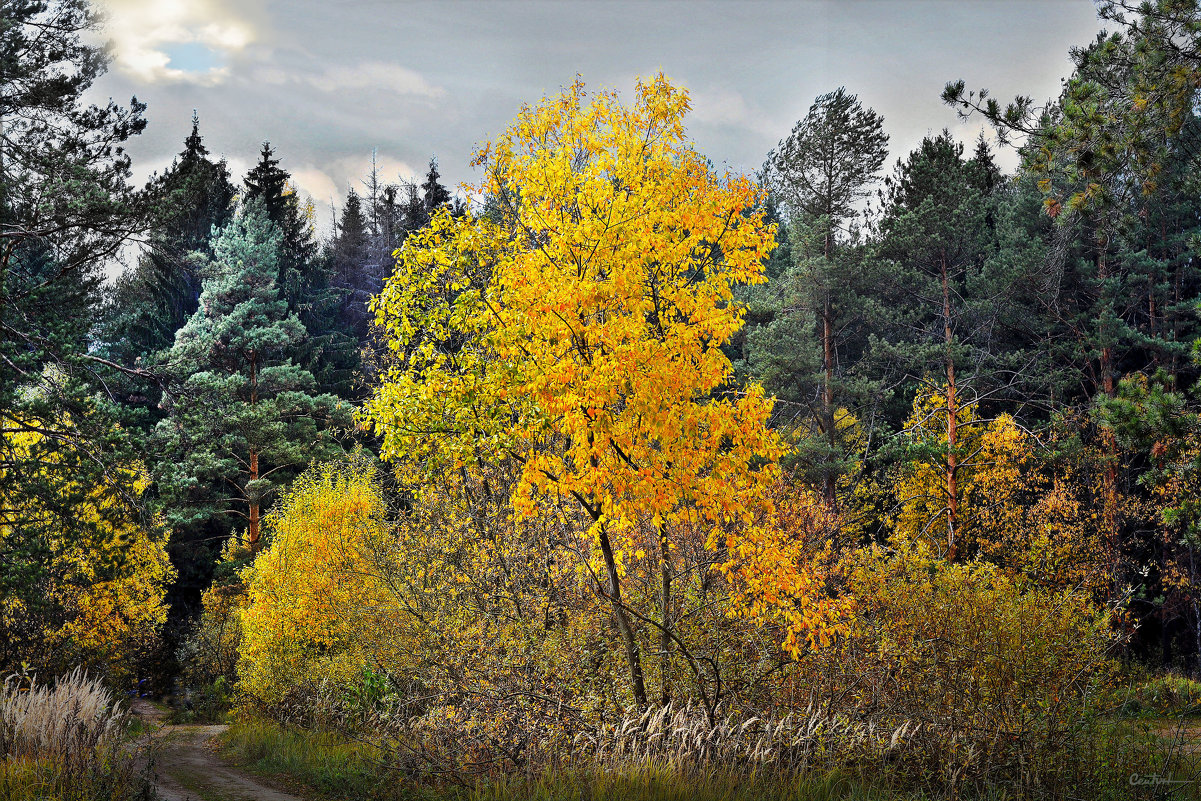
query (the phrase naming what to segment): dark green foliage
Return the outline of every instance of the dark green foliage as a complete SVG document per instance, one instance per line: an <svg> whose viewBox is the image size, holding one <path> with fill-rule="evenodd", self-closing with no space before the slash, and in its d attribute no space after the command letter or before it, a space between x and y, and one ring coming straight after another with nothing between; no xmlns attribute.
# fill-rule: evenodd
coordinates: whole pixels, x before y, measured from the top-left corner
<svg viewBox="0 0 1201 801"><path fill-rule="evenodd" d="M213 230L227 224L233 213L235 192L224 160L212 162L199 132L199 120L193 115L191 131L178 158L163 175L152 178L145 190L154 205L153 226L145 247L133 268L120 275L106 294L106 309L96 333L98 354L126 368L139 369L149 366L157 353L173 344L175 333L197 309L201 280L196 269L196 255L211 255L210 238ZM156 419L160 395L159 383L146 377L115 371L107 380L111 391L118 394L128 407L143 409L142 420L149 425Z"/></svg>
<svg viewBox="0 0 1201 801"><path fill-rule="evenodd" d="M331 427L348 424L347 408L335 396L320 393L312 373L294 361L310 335L281 294L278 284L282 232L271 222L260 203L250 202L213 243L214 259L203 268L206 276L198 310L176 336L175 345L165 353L162 368L175 379L163 401L168 416L155 429L159 455L156 472L168 522L177 533L177 546L217 528L226 535L244 520L252 543L258 540L261 514L277 490L309 461L328 457L340 449Z"/></svg>
<svg viewBox="0 0 1201 801"><path fill-rule="evenodd" d="M88 106L80 99L107 67L105 53L92 44L98 19L84 0L0 0L0 123L4 128L0 153L0 597L20 611L0 626L0 669L8 670L23 655L36 654L47 624L62 623L46 590L52 579L50 553L97 536L98 527L74 512L84 493L105 480L132 505L137 495L112 468L129 457L128 436L115 425L106 399L98 398L97 361L87 348L88 331L95 321L102 265L117 254L129 234L143 227L144 207L126 182L130 163L123 144L144 128L143 104ZM45 514L29 518L30 502L42 503Z"/></svg>
<svg viewBox="0 0 1201 801"><path fill-rule="evenodd" d="M431 158L426 177L421 186L423 205L427 215L431 215L437 210L445 205L449 205L452 199L450 192L441 183L436 159Z"/></svg>
<svg viewBox="0 0 1201 801"><path fill-rule="evenodd" d="M358 194L352 190L348 194L331 246L331 258L333 270L332 285L342 293L338 317L341 329L353 335L359 343L367 340L371 319L368 305L371 297L379 293L383 286L382 273L376 261L371 232Z"/></svg>
<svg viewBox="0 0 1201 801"><path fill-rule="evenodd" d="M266 216L280 231L277 283L291 313L313 312L312 290L324 289L328 281L324 266L318 262L318 248L314 238L311 224L291 182L291 175L281 168L269 143L264 141L258 162L247 174L244 180L246 189L244 203L259 203Z"/></svg>
<svg viewBox="0 0 1201 801"><path fill-rule="evenodd" d="M988 321L983 319L995 307L983 268L992 248L986 220L986 199L972 184L968 164L963 158L963 148L945 131L936 137L927 137L906 161L899 163L886 184L884 216L880 228L879 254L887 270L888 291L892 300L880 321L875 351L884 368L901 381L927 383L934 392L947 380L947 370L974 368L978 361L971 359L974 332L988 330ZM960 374L961 384L977 383L974 376Z"/></svg>
<svg viewBox="0 0 1201 801"><path fill-rule="evenodd" d="M1103 474L1104 522L1117 580L1132 583L1132 612L1145 624L1138 637L1168 662L1177 642L1183 640L1193 666L1201 659L1201 608L1194 597L1198 577L1191 566L1197 541L1190 530L1195 479L1192 459L1178 451L1194 447L1197 432L1190 430L1197 372L1187 352L1198 336L1196 252L1198 240L1196 88L1201 77L1201 20L1195 0L1154 0L1139 2L1099 2L1099 14L1112 28L1071 53L1075 68L1059 96L1043 108L1022 96L1003 107L984 90L967 94L963 81L949 83L942 97L964 116L981 113L1005 141L1021 141L1023 188L1010 208L1001 208L1000 236L1029 257L1012 260L1042 264L1038 273L1011 268L1009 275L1027 302L1033 328L1041 329L1030 363L1043 378L1038 406L1075 411L1086 423L1079 432L1085 444L1105 454L1111 465ZM1032 196L1040 200L1046 221L1032 225L1029 211L1014 216L1012 208L1029 207Z"/></svg>
<svg viewBox="0 0 1201 801"><path fill-rule="evenodd" d="M301 203L288 172L282 169L269 143L264 142L258 163L245 176L245 203L259 203L279 234L276 282L289 312L296 315L309 334L297 355L297 363L312 372L323 392L332 392L343 398L350 398L354 393L355 374L359 366L358 342L340 326L341 293L331 284L332 270L327 257L321 253L315 238L310 218L311 210Z"/></svg>
<svg viewBox="0 0 1201 801"><path fill-rule="evenodd" d="M157 233L163 249L170 248L169 255L178 259L193 251L211 253L210 239L214 228L224 227L232 216L236 188L232 185L228 168L224 159L212 161L200 135L198 115L193 114L191 131L184 143L184 149L166 173L151 180L148 190L162 205Z"/></svg>
<svg viewBox="0 0 1201 801"><path fill-rule="evenodd" d="M278 225L288 221L292 230L280 229L299 239L303 239L307 233L307 228L301 224L298 201L290 186L290 174L281 168L268 141L264 141L261 148L258 162L247 174L244 179L246 190L245 202L249 203L257 200L268 218Z"/></svg>
<svg viewBox="0 0 1201 801"><path fill-rule="evenodd" d="M749 373L784 401L780 417L797 435L797 459L807 477L821 484L828 504L837 505L837 482L851 471L853 458L847 437L857 429L847 411L877 392L872 382L851 374L865 337L862 292L870 285L870 264L865 260L858 222L862 206L888 153L882 118L842 88L817 98L805 116L768 157L763 174L787 221L787 247L774 261L775 284L751 295L753 326L746 335Z"/></svg>
<svg viewBox="0 0 1201 801"><path fill-rule="evenodd" d="M407 233L418 230L426 225L436 210L451 203L452 198L448 190L441 183L436 159L431 158L425 179L420 186L410 184L406 187L408 196L404 209L404 226Z"/></svg>

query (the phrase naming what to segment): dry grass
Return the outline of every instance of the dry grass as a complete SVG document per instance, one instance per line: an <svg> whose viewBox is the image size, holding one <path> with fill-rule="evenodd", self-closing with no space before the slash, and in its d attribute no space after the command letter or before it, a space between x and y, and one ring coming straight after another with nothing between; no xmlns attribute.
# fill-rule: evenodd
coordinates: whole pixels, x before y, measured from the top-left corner
<svg viewBox="0 0 1201 801"><path fill-rule="evenodd" d="M656 763L681 768L703 765L722 765L726 767L770 767L791 771L830 764L831 759L886 759L890 753L903 749L914 728L908 723L889 728L811 710L776 718L730 714L711 723L701 708L690 705L668 706L628 713L622 720L576 736L576 745L602 764Z"/></svg>
<svg viewBox="0 0 1201 801"><path fill-rule="evenodd" d="M0 688L0 799L56 799L60 801L90 801L153 798L145 770L139 769L136 754L123 743L131 718L102 683L78 668L49 685L19 676L10 676Z"/></svg>
<svg viewBox="0 0 1201 801"><path fill-rule="evenodd" d="M695 703L637 710L604 722L563 713L551 702L490 705L468 697L405 716L389 697L367 707L348 703L346 695L327 685L298 695L287 709L270 710L297 726L281 729L290 745L285 749L243 720L240 749L271 760L276 770L298 776L321 775L320 787L345 786L351 779L390 800L389 791L447 797L574 799L571 785L592 787L594 798L696 798L747 799L824 797L818 790L831 778L865 797L976 798L1147 798L1147 782L1172 781L1173 798L1201 798L1200 734L1192 728L1176 730L1085 706L1059 706L1025 727L1026 736L1006 736L991 725L897 715L894 710L820 706L784 715L764 710L729 711L713 720ZM336 733L337 749L319 738ZM354 759L348 761L344 749L352 748Z"/></svg>
<svg viewBox="0 0 1201 801"><path fill-rule="evenodd" d="M53 686L31 682L26 687L18 676L9 677L0 689L0 749L8 758L41 757L63 760L74 760L109 745L123 733L128 716L101 682L78 669L60 678Z"/></svg>

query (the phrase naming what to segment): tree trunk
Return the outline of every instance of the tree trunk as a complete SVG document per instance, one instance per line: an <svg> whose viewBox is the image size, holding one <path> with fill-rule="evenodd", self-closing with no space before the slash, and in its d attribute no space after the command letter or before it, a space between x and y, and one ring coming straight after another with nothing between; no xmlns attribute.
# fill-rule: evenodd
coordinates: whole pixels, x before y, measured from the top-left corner
<svg viewBox="0 0 1201 801"><path fill-rule="evenodd" d="M1194 656L1194 670L1201 669L1201 605L1195 597L1192 602L1195 643ZM1195 553L1193 548L1190 544L1189 549L1190 573L1191 586L1196 586L1196 577Z"/></svg>
<svg viewBox="0 0 1201 801"><path fill-rule="evenodd" d="M956 382L953 352L953 331L951 320L948 267L944 256L941 263L941 274L943 302L946 386L947 457L946 461L947 523L947 532L948 560L955 560L957 555L956 530L959 519L959 505L957 481L957 471L958 467L957 452L958 435L957 424L958 402L956 392Z"/></svg>
<svg viewBox="0 0 1201 801"><path fill-rule="evenodd" d="M620 578L616 566L612 548L606 529L602 526L599 539L609 581L608 595L612 605L615 622L624 645L631 678L633 695L637 704L643 708L648 704L638 644L621 600Z"/></svg>
<svg viewBox="0 0 1201 801"><path fill-rule="evenodd" d="M823 328L823 354L824 382L822 398L822 413L829 449L827 460L832 459L837 451L837 433L835 429L833 386L833 334L832 305L827 291L822 314ZM824 480L824 494L826 503L831 509L835 509L837 504L836 489L836 478L832 465L828 464Z"/></svg>
<svg viewBox="0 0 1201 801"><path fill-rule="evenodd" d="M261 529L260 512L260 505L256 497L251 497L249 501L249 509L248 540L253 552L258 552ZM249 480L254 483L259 477L259 453L255 450L251 450L249 461Z"/></svg>
<svg viewBox="0 0 1201 801"><path fill-rule="evenodd" d="M672 629L671 610L671 573L670 548L665 527L660 524L658 532L661 560L661 575L660 598L662 618L662 626L660 642L661 676L661 691L660 704L665 705L671 700L670 675L672 642L671 633Z"/></svg>
<svg viewBox="0 0 1201 801"><path fill-rule="evenodd" d="M611 543L605 525L601 522L603 508L599 502L591 503L583 496L577 493L572 494L599 527L599 542L605 563L609 587L606 594L611 602L615 623L623 643L630 673L632 690L635 701L641 708L647 706L647 698L639 648L635 634L621 599L621 585ZM593 436L591 431L588 436L589 445L593 445ZM592 455L592 465L596 468L596 456Z"/></svg>
<svg viewBox="0 0 1201 801"><path fill-rule="evenodd" d="M1105 532L1111 561L1111 580L1116 591L1118 580L1117 576L1119 543L1118 480L1118 448L1114 431L1104 428L1102 437L1107 462L1103 474L1103 505ZM1102 382L1102 390L1110 399L1116 395L1112 346L1108 339L1108 333L1103 322L1100 337L1103 344L1100 353L1100 370ZM1097 276L1103 282L1110 278L1108 262L1106 258L1106 239L1100 236L1097 255Z"/></svg>

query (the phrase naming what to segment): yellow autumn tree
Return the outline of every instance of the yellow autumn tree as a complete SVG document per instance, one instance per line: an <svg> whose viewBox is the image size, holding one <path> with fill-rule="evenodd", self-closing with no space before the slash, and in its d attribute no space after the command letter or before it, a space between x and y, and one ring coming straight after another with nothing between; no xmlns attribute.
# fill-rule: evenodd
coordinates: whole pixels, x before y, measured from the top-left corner
<svg viewBox="0 0 1201 801"><path fill-rule="evenodd" d="M958 458L954 466L956 499L955 559L982 558L1011 575L1020 574L1046 588L1100 591L1107 581L1106 554L1092 500L1103 492L1094 469L1090 480L1089 459L1046 459L1033 435L1007 413L982 421L971 404L958 408ZM948 468L944 401L941 393L918 397L908 423L909 461L902 465L892 488L897 509L892 519L894 543L923 544L941 557L948 558ZM1045 435L1052 440L1064 433L1050 428Z"/></svg>
<svg viewBox="0 0 1201 801"><path fill-rule="evenodd" d="M743 616L760 625L779 629L784 650L798 659L810 645L825 645L844 630L843 623L853 608L853 598L833 595L830 590L839 560L851 542L838 518L817 493L799 483L781 483L774 489L772 506L765 521L751 528L753 536L732 537L732 557L720 567L730 579L734 605Z"/></svg>
<svg viewBox="0 0 1201 801"><path fill-rule="evenodd" d="M290 688L324 677L345 684L366 665L374 664L384 643L395 642L394 654L405 652L405 637L396 627L404 618L393 613L389 597L369 559L376 543L387 537L390 530L381 494L366 460L329 462L300 476L265 520L270 544L241 575L247 592L237 611L241 624L238 671L243 690L262 702L277 703Z"/></svg>
<svg viewBox="0 0 1201 801"><path fill-rule="evenodd" d="M155 645L166 618L165 591L175 575L166 551L165 540L134 503L150 484L142 465L135 463L116 466L107 481L82 486L75 478L62 483L47 479L45 486L54 488L53 495L27 495L12 511L11 520L0 525L0 541L41 531L43 554L40 609L28 610L18 597L0 598L0 626L13 633L32 624L42 629L30 642L40 641L39 653L23 655L54 670L81 663L119 683L126 680ZM30 430L6 434L8 451L28 456L38 451L42 434L32 425ZM40 457L51 461L42 468L48 475L58 468L51 455Z"/></svg>
<svg viewBox="0 0 1201 801"><path fill-rule="evenodd" d="M981 442L987 423L979 419L976 405L958 401L953 415L947 412L947 392L932 390L917 395L902 434L907 453L893 486L897 511L891 521L894 537L908 543L924 542L940 556L952 560L974 553L974 544L971 539L976 511L976 489L973 479L981 464Z"/></svg>
<svg viewBox="0 0 1201 801"><path fill-rule="evenodd" d="M766 424L771 405L759 386L730 392L731 364L720 348L743 323L741 308L732 300L735 286L763 281L762 262L774 244L771 228L756 209L758 190L746 177L717 174L688 143L683 126L689 96L661 76L638 84L634 106L623 106L611 91L589 97L580 81L536 107L525 107L505 133L476 154L485 178L468 192L488 200L483 214L454 217L444 212L400 250L398 265L374 307L397 359L366 405L364 418L382 438L384 459L473 470L490 463L510 462L521 472L511 496L519 520L574 511L582 520L565 551L576 554L594 592L609 605L637 704L647 703L640 630L649 630L663 662L682 657L695 669L674 623L676 577L696 574L680 562L689 538L699 538L703 550L722 559L786 559L755 524L757 512L768 507L781 444ZM625 587L629 570L655 572L655 592L635 609ZM795 606L805 600L787 596L778 602ZM759 537L763 547L743 547Z"/></svg>
<svg viewBox="0 0 1201 801"><path fill-rule="evenodd" d="M1071 458L1049 459L1044 453L1057 451L1064 432L1054 428L1044 433L1048 441L1040 446L1034 435L1017 425L1012 417L1004 413L989 423L981 437L977 467L972 479L974 489L973 536L979 555L1012 575L1022 575L1045 588L1060 590L1079 589L1101 598L1111 581L1109 558L1094 501L1104 490L1103 475L1094 465L1089 481L1091 454L1083 453Z"/></svg>

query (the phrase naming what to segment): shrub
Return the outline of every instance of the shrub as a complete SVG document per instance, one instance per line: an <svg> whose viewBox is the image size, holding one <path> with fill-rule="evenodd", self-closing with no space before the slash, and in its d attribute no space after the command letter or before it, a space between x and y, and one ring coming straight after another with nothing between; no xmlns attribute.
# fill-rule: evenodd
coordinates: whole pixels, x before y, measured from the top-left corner
<svg viewBox="0 0 1201 801"><path fill-rule="evenodd" d="M202 594L203 610L175 654L180 667L179 679L189 688L209 685L222 678L227 684L236 681L236 668L241 631L238 615L245 596L241 583L213 585Z"/></svg>
<svg viewBox="0 0 1201 801"><path fill-rule="evenodd" d="M858 604L856 619L840 646L812 656L810 666L829 706L891 727L906 722L923 734L911 739L911 764L938 782L997 781L1009 783L1042 782L1040 771L1053 773L1061 768L1060 758L1089 727L1089 717L1115 667L1107 655L1114 642L1109 611L1094 606L1083 592L1046 590L980 561L952 563L937 558L921 543L901 545L893 552L873 547L849 557L846 573L847 588Z"/></svg>
<svg viewBox="0 0 1201 801"><path fill-rule="evenodd" d="M179 669L177 677L177 692L172 698L172 722L182 723L222 720L232 705L237 673L238 650L242 640L240 615L246 599L245 588L238 573L249 561L251 551L242 535L235 535L226 542L216 570L218 577L202 595L202 613L191 624L187 635L175 653Z"/></svg>
<svg viewBox="0 0 1201 801"><path fill-rule="evenodd" d="M234 697L229 683L221 676L211 682L197 687L187 687L182 694L174 699L174 706L168 718L169 722L175 724L212 723L224 721L233 705Z"/></svg>
<svg viewBox="0 0 1201 801"><path fill-rule="evenodd" d="M369 462L353 459L320 465L297 479L267 520L271 543L242 574L248 596L238 613L241 625L238 671L242 690L258 702L278 704L292 688L316 676L328 677L340 684L351 683L370 660L372 646L389 637L395 606L381 585L368 554L370 542L386 539L385 506Z"/></svg>
<svg viewBox="0 0 1201 801"><path fill-rule="evenodd" d="M1115 701L1119 713L1126 716L1157 717L1186 717L1201 714L1201 682L1177 675L1167 674L1138 682L1118 692Z"/></svg>

